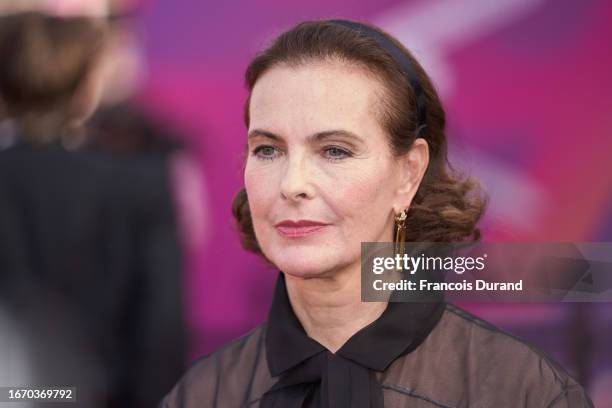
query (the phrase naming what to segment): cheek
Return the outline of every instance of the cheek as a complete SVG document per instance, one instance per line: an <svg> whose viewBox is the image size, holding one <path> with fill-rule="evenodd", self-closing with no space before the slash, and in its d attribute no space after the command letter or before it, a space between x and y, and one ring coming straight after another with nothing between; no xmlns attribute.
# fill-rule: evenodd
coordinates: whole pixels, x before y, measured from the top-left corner
<svg viewBox="0 0 612 408"><path fill-rule="evenodd" d="M330 202L334 203L335 210L346 218L357 220L361 223L368 220L375 222L380 219L385 219L392 207L392 189L390 185L390 169L373 164L369 166L362 166L347 170L342 177L337 178L335 183L328 188Z"/></svg>
<svg viewBox="0 0 612 408"><path fill-rule="evenodd" d="M268 167L262 167L258 164L247 161L244 178L245 185L252 217L254 221L264 216L270 209L276 193L276 187L274 171Z"/></svg>

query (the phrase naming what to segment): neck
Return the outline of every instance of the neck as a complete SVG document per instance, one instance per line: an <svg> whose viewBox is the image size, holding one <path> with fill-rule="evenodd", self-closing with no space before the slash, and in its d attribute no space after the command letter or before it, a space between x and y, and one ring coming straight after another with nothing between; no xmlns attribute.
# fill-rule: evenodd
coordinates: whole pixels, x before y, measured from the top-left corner
<svg viewBox="0 0 612 408"><path fill-rule="evenodd" d="M63 146L70 151L78 148L85 144L86 140L86 134L84 126L78 126L78 121L72 121L71 123L61 111L41 114L26 114L14 120L16 134L20 140L29 145L45 145L61 139Z"/></svg>
<svg viewBox="0 0 612 408"><path fill-rule="evenodd" d="M292 276L285 274L288 296L294 312L309 336L334 353L351 337L361 329L376 320L384 312L388 302L361 302L361 288L360 263L344 271L326 277L304 278Z"/></svg>

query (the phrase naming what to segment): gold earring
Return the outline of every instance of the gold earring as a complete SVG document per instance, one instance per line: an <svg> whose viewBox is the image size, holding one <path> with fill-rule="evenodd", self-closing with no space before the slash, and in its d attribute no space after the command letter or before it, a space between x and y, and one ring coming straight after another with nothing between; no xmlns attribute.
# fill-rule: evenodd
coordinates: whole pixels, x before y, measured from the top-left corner
<svg viewBox="0 0 612 408"><path fill-rule="evenodd" d="M395 216L396 231L395 238L395 253L403 257L406 233L406 229L407 209L403 209L399 214Z"/></svg>

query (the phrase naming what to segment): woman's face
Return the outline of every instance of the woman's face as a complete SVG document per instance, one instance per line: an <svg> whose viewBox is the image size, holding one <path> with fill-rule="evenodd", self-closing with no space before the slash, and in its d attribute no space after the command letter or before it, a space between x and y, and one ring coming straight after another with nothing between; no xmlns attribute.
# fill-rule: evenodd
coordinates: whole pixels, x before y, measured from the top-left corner
<svg viewBox="0 0 612 408"><path fill-rule="evenodd" d="M311 277L332 274L360 261L360 242L393 241L393 213L407 207L412 196L406 197L404 175L400 161L392 156L387 137L376 114L383 88L379 82L360 68L337 62L319 62L293 67L282 65L274 67L259 78L252 91L250 103L250 125L248 131L248 156L245 172L245 183L256 237L263 252L279 269L294 276Z"/></svg>

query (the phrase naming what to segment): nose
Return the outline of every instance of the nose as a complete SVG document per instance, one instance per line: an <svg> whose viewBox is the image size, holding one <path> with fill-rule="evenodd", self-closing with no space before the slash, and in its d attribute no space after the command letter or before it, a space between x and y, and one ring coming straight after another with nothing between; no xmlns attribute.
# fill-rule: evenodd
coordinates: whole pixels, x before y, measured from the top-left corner
<svg viewBox="0 0 612 408"><path fill-rule="evenodd" d="M303 155L294 154L286 160L285 172L281 180L280 192L283 199L294 201L298 201L301 199L311 199L314 195L314 190L310 176L311 174L307 157Z"/></svg>

